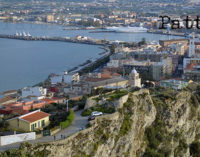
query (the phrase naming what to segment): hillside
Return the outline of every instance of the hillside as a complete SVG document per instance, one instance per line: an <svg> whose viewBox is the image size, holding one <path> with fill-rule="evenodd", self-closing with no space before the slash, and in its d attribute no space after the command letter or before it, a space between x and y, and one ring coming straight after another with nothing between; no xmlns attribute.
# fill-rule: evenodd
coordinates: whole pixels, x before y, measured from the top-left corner
<svg viewBox="0 0 200 157"><path fill-rule="evenodd" d="M1 154L0 156L30 156L69 157L138 157L142 156L147 157L175 157L190 157L188 156L198 157L200 152L200 116L199 112L200 108L199 101L200 103L200 90L199 86L195 85L181 91L175 91L171 89L165 89L161 88L155 89L143 89L133 92L129 92L129 94L122 97L119 100L115 101L117 112L96 118L91 124L90 127L61 141L37 145L32 145L26 144L22 145L20 149L16 150L12 150Z"/></svg>

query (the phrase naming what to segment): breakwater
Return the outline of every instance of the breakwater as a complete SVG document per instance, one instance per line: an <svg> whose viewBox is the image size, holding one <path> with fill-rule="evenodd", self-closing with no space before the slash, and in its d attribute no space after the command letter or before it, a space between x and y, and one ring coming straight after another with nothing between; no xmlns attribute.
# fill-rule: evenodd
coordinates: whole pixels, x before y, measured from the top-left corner
<svg viewBox="0 0 200 157"><path fill-rule="evenodd" d="M0 38L13 39L19 40L34 41L54 41L67 42L83 44L96 45L110 45L109 42L109 41L95 39L91 39L83 40L75 38L67 37L49 37L45 36L41 37L29 36L22 36L12 35L0 34Z"/></svg>
<svg viewBox="0 0 200 157"><path fill-rule="evenodd" d="M178 36L182 37L186 37L186 34L181 32L172 32L172 31L168 33L166 32L155 30L149 30L146 32L156 34L167 35Z"/></svg>

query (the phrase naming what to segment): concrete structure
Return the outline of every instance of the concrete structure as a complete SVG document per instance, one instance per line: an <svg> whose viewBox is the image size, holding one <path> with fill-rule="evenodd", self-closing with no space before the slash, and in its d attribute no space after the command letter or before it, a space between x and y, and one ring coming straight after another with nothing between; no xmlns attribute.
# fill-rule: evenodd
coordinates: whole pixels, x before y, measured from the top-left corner
<svg viewBox="0 0 200 157"><path fill-rule="evenodd" d="M141 88L141 79L139 77L139 73L137 73L137 71L135 69L134 67L129 76L129 85L132 87L137 87Z"/></svg>
<svg viewBox="0 0 200 157"><path fill-rule="evenodd" d="M184 58L183 61L183 69L185 69L186 68L188 64L200 64L200 58Z"/></svg>
<svg viewBox="0 0 200 157"><path fill-rule="evenodd" d="M9 125L12 129L28 131L41 130L45 127L49 125L50 122L49 119L50 114L48 114L39 110L38 110L31 112L27 114L17 117L7 120L7 121L9 124Z"/></svg>
<svg viewBox="0 0 200 157"><path fill-rule="evenodd" d="M165 75L171 76L172 74L172 70L173 66L172 61L172 57L166 57L161 59L163 60L161 61L165 66L166 70L165 68Z"/></svg>
<svg viewBox="0 0 200 157"><path fill-rule="evenodd" d="M170 88L172 88L176 90L181 89L187 86L188 84L188 82L177 80L170 79L168 80L164 80L160 81L160 86Z"/></svg>
<svg viewBox="0 0 200 157"><path fill-rule="evenodd" d="M25 98L29 96L35 96L39 98L37 99L41 99L45 97L47 93L47 89L42 87L26 87L21 90L22 94L22 98Z"/></svg>
<svg viewBox="0 0 200 157"><path fill-rule="evenodd" d="M50 81L51 79L51 84L54 85L59 83L63 83L70 84L72 82L79 82L80 80L80 75L78 73L70 74L66 73L63 75L58 75L51 77Z"/></svg>
<svg viewBox="0 0 200 157"><path fill-rule="evenodd" d="M104 72L95 74L94 72L94 74L90 74L85 78L84 82L88 84L89 88L93 89L94 87L94 89L103 87L108 88L125 88L128 84L128 80L124 79L120 74L107 71Z"/></svg>
<svg viewBox="0 0 200 157"><path fill-rule="evenodd" d="M189 81L191 80L196 82L200 82L200 67L199 69L187 70L184 71L184 77L183 75L184 80Z"/></svg>
<svg viewBox="0 0 200 157"><path fill-rule="evenodd" d="M54 15L47 15L46 20L46 22L54 22Z"/></svg>
<svg viewBox="0 0 200 157"><path fill-rule="evenodd" d="M188 45L189 42L188 39L173 39L171 40L159 40L159 44L164 47L167 46L169 46L173 44L181 44Z"/></svg>
<svg viewBox="0 0 200 157"><path fill-rule="evenodd" d="M163 76L164 78L165 72L165 65L163 63L159 62L158 63L152 64L151 67L151 74L153 79L157 81L159 81Z"/></svg>
<svg viewBox="0 0 200 157"><path fill-rule="evenodd" d="M132 52L131 55L134 59L140 61L149 60L153 62L160 62L162 57L163 56L167 54L163 54L159 52L156 52L151 49L145 49L144 51L140 52Z"/></svg>
<svg viewBox="0 0 200 157"><path fill-rule="evenodd" d="M35 132L31 132L29 133L17 134L4 136L0 136L0 146L2 146L18 142L24 142L30 140L34 140L36 139L36 135Z"/></svg>
<svg viewBox="0 0 200 157"><path fill-rule="evenodd" d="M189 41L189 44L188 57L194 57L195 55L195 50L194 37L194 33L192 37Z"/></svg>

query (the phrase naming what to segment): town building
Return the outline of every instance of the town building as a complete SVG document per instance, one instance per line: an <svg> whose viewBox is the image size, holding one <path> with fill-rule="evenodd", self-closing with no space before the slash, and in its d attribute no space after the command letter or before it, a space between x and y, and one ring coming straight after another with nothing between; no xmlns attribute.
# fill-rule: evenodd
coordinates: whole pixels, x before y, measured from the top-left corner
<svg viewBox="0 0 200 157"><path fill-rule="evenodd" d="M171 40L159 40L159 44L163 47L169 46L173 44L181 44L188 45L189 44L189 40L187 39L173 39Z"/></svg>
<svg viewBox="0 0 200 157"><path fill-rule="evenodd" d="M191 39L190 37L189 43L188 56L189 57L194 57L195 55L195 47L194 38L194 34Z"/></svg>
<svg viewBox="0 0 200 157"><path fill-rule="evenodd" d="M46 18L46 22L50 22L48 23L53 22L54 22L54 15L47 15Z"/></svg>
<svg viewBox="0 0 200 157"><path fill-rule="evenodd" d="M191 64L187 66L188 67L184 69L184 75L183 76L184 80L189 81L191 80L196 82L200 82L200 66L198 65L195 66L194 64Z"/></svg>
<svg viewBox="0 0 200 157"><path fill-rule="evenodd" d="M106 88L123 88L127 87L128 83L128 80L124 79L120 74L113 72L105 71L101 73L99 73L89 74L85 79L84 81L87 83L91 89L95 88L94 89L103 87Z"/></svg>
<svg viewBox="0 0 200 157"><path fill-rule="evenodd" d="M157 64L157 62L151 65L151 71L152 79L157 81L161 80L162 77L164 77L166 73L166 69L165 64L161 63L163 62L158 62Z"/></svg>
<svg viewBox="0 0 200 157"><path fill-rule="evenodd" d="M176 90L177 90L187 87L188 83L189 82L182 81L180 80L170 79L168 80L161 80L160 82L160 86L163 87L172 88Z"/></svg>
<svg viewBox="0 0 200 157"><path fill-rule="evenodd" d="M47 89L42 87L26 87L21 90L22 95L22 99L25 98L27 98L29 96L33 96L37 97L38 100L44 98L45 98L45 97L47 94Z"/></svg>
<svg viewBox="0 0 200 157"><path fill-rule="evenodd" d="M79 82L80 80L80 75L77 73L68 73L66 72L62 75L57 75L50 78L51 84L54 85L63 83L68 84L70 84L72 82Z"/></svg>
<svg viewBox="0 0 200 157"><path fill-rule="evenodd" d="M141 88L141 79L139 78L139 74L134 68L129 75L129 83L130 87L137 87Z"/></svg>
<svg viewBox="0 0 200 157"><path fill-rule="evenodd" d="M27 132L31 131L42 130L42 129L50 124L49 118L50 114L43 112L39 110L37 110L32 112L31 112L27 114L17 117L7 120L8 124L9 122L9 127L15 130L22 130Z"/></svg>

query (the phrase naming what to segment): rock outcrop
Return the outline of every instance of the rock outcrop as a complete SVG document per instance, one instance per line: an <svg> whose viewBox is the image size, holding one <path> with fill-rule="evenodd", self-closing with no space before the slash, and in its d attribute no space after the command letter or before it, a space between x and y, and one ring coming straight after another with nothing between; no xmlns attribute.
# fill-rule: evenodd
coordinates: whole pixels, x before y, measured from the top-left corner
<svg viewBox="0 0 200 157"><path fill-rule="evenodd" d="M150 91L146 89L142 89L136 92L132 92L115 102L118 110L114 113L98 117L93 121L91 122L90 127L63 140L55 142L30 146L29 149L23 147L23 152L35 156L39 153L51 157L91 157L119 157L162 156L172 156L188 157L191 155L190 148L191 143L199 140L200 134L199 94L195 91L185 90L177 92L178 91L163 89Z"/></svg>

